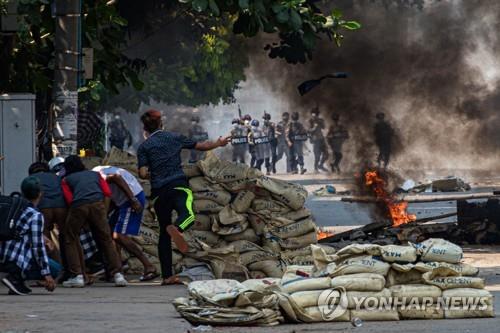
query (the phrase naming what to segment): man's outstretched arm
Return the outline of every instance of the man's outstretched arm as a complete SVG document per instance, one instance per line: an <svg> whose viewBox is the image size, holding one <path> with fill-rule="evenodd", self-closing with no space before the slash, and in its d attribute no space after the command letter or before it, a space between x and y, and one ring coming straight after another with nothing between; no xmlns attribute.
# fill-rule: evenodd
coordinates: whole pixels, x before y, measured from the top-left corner
<svg viewBox="0 0 500 333"><path fill-rule="evenodd" d="M202 151L207 151L212 150L216 148L225 146L230 142L231 138L231 136L228 136L224 137L220 137L215 141L205 141L196 143L195 147L193 147L197 150Z"/></svg>

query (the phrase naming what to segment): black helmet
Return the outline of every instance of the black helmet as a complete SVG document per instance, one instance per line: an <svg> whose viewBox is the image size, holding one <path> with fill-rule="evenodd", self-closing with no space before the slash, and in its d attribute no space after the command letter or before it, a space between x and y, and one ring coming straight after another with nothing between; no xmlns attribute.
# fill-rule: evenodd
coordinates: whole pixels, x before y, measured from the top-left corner
<svg viewBox="0 0 500 333"><path fill-rule="evenodd" d="M290 116L288 112L283 112L282 115L282 117L289 117Z"/></svg>
<svg viewBox="0 0 500 333"><path fill-rule="evenodd" d="M195 115L196 116L192 116L191 121L195 122L199 122L200 121L200 117Z"/></svg>
<svg viewBox="0 0 500 333"><path fill-rule="evenodd" d="M259 125L259 121L255 119L251 121L251 126L253 126L258 127Z"/></svg>
<svg viewBox="0 0 500 333"><path fill-rule="evenodd" d="M292 113L291 119L295 121L297 121L299 118L299 113L297 112L293 112L295 113Z"/></svg>
<svg viewBox="0 0 500 333"><path fill-rule="evenodd" d="M242 119L244 120L248 120L248 121L252 120L252 118L249 114L245 114L247 115L244 115Z"/></svg>
<svg viewBox="0 0 500 333"><path fill-rule="evenodd" d="M380 112L376 114L376 118L380 120L383 120L385 118L385 114L381 112Z"/></svg>
<svg viewBox="0 0 500 333"><path fill-rule="evenodd" d="M231 123L232 124L239 124L240 123L240 119L236 118L234 118Z"/></svg>
<svg viewBox="0 0 500 333"><path fill-rule="evenodd" d="M264 111L263 119L266 120L271 120L271 115L269 113L265 112Z"/></svg>
<svg viewBox="0 0 500 333"><path fill-rule="evenodd" d="M335 113L334 112L331 116L331 119L334 121L338 121L340 118L339 114Z"/></svg>

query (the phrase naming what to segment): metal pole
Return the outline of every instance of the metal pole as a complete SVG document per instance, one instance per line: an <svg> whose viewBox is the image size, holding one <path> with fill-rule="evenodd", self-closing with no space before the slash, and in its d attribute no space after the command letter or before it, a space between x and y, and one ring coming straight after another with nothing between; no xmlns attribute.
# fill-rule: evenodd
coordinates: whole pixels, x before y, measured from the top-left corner
<svg viewBox="0 0 500 333"><path fill-rule="evenodd" d="M79 84L80 60L81 55L79 39L81 19L81 9L80 0L55 0L56 27L55 34L55 62L54 85L54 108L58 133L54 133L54 138L58 149L59 155L66 156L77 153L78 88Z"/></svg>

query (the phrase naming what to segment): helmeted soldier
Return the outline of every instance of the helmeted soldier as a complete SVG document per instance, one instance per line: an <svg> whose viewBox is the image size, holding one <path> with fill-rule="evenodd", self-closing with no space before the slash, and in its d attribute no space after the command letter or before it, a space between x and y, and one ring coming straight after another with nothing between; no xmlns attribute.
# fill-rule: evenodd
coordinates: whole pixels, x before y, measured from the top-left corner
<svg viewBox="0 0 500 333"><path fill-rule="evenodd" d="M311 109L311 118L309 121L309 133L311 144L313 145L314 161L314 169L317 174L319 170L324 171L328 171L324 166L324 164L327 160L329 156L325 140L323 133L323 129L325 129L325 123L323 119L319 117L319 108L318 107Z"/></svg>
<svg viewBox="0 0 500 333"><path fill-rule="evenodd" d="M266 172L268 176L271 171L271 165L270 161L271 155L271 146L269 138L265 132L259 127L260 124L258 120L254 119L251 123L251 130L249 134L249 145L253 146L254 151L256 160L255 168L260 170L265 161Z"/></svg>
<svg viewBox="0 0 500 333"><path fill-rule="evenodd" d="M192 116L191 121L191 127L189 130L189 138L195 142L203 142L208 140L208 134L206 130L199 124L200 120L199 116ZM204 152L192 149L190 152L190 156L189 163L195 163L200 160L204 158Z"/></svg>
<svg viewBox="0 0 500 333"><path fill-rule="evenodd" d="M392 145L392 140L394 135L394 131L392 127L385 119L385 113L377 113L376 116L377 121L374 127L374 132L375 142L379 150L379 154L377 159L378 167L386 168L388 166L390 158Z"/></svg>
<svg viewBox="0 0 500 333"><path fill-rule="evenodd" d="M331 164L332 172L341 173L340 164L343 157L342 151L342 147L344 143L349 137L348 131L345 127L340 124L340 118L338 114L333 114L332 116L333 124L331 125L327 134L327 141L332 151L334 159L333 163Z"/></svg>
<svg viewBox="0 0 500 333"><path fill-rule="evenodd" d="M124 122L119 115L116 115L114 120L110 122L108 126L109 134L109 139L111 147L115 147L123 151L125 144L126 140L129 148L132 144L132 136L130 132L126 127Z"/></svg>
<svg viewBox="0 0 500 333"><path fill-rule="evenodd" d="M277 144L276 151L276 157L274 165L285 156L286 164L286 172L289 173L291 172L289 153L289 148L285 133L288 126L290 116L288 112L284 112L282 115L282 120L276 125L276 129L275 134Z"/></svg>
<svg viewBox="0 0 500 333"><path fill-rule="evenodd" d="M276 125L272 122L271 121L271 116L269 113L265 112L263 117L264 121L262 128L263 132L266 134L269 139L271 152L271 170L273 174L276 174L276 160L277 148L276 129Z"/></svg>
<svg viewBox="0 0 500 333"><path fill-rule="evenodd" d="M248 133L250 133L251 129L251 127L252 117L248 114L247 114L242 117L242 119L243 125L248 129ZM256 158L254 148L254 146L250 144L248 146L249 152L251 156L250 166L253 168L256 166Z"/></svg>
<svg viewBox="0 0 500 333"><path fill-rule="evenodd" d="M248 133L249 131L247 127L243 125L241 120L237 118L232 120L232 124L231 137L232 137L231 142L233 148L232 161L234 162L245 163L245 156L248 150Z"/></svg>
<svg viewBox="0 0 500 333"><path fill-rule="evenodd" d="M304 157L303 153L304 145L308 138L307 132L303 125L299 121L299 112L294 112L291 117L291 122L287 125L286 136L287 142L290 149L290 163L291 169L293 174L297 174L300 170L301 175L307 171L304 166Z"/></svg>

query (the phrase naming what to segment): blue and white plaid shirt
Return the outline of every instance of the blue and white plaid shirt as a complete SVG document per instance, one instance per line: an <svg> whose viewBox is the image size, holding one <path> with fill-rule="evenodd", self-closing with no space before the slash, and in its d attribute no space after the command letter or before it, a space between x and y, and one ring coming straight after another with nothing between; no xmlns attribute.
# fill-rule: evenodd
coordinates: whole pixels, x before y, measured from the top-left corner
<svg viewBox="0 0 500 333"><path fill-rule="evenodd" d="M2 263L9 262L13 262L21 269L23 273L27 272L34 264L40 268L40 272L42 276L50 275L49 263L47 255L43 236L44 222L43 216L39 211L32 207L27 207L22 214L16 226L21 236L21 240L12 240L0 242L0 260Z"/></svg>

